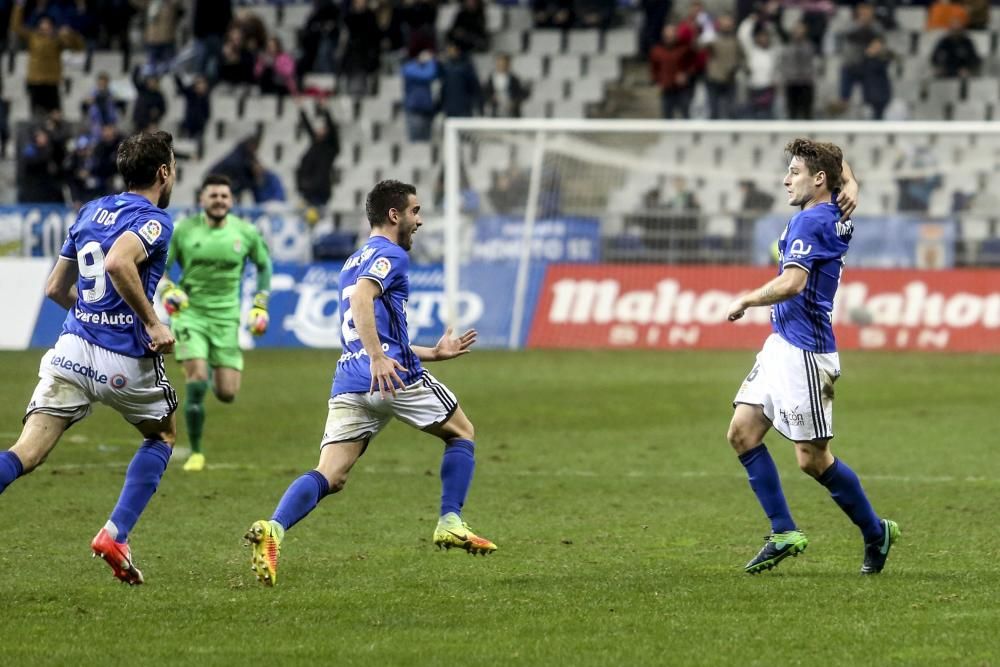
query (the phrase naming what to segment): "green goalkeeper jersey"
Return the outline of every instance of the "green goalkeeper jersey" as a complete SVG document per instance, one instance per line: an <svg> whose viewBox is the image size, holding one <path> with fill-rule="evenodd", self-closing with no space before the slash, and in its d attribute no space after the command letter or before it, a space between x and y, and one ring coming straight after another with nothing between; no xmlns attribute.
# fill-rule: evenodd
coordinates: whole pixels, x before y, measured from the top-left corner
<svg viewBox="0 0 1000 667"><path fill-rule="evenodd" d="M203 212L176 222L170 242L166 270L171 268L175 260L183 271L178 285L190 298L187 313L209 317L216 320L240 320L241 282L246 261L254 263L257 269L257 291L269 291L272 269L270 257L265 243L258 231L253 225L234 215L228 215L221 226L213 228L208 225Z"/></svg>

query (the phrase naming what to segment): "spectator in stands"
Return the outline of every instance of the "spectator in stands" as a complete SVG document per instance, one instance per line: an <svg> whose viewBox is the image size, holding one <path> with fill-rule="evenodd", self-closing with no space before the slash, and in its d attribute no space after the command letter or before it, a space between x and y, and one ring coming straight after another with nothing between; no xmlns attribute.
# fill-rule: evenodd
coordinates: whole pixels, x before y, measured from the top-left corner
<svg viewBox="0 0 1000 667"><path fill-rule="evenodd" d="M495 70L486 79L483 93L485 102L484 111L486 115L494 117L521 117L521 104L529 97L529 91L517 76L510 71L510 55L503 53L496 55L495 64Z"/></svg>
<svg viewBox="0 0 1000 667"><path fill-rule="evenodd" d="M671 0L641 0L642 21L639 40L639 56L644 59L648 59L650 50L659 42L663 27L671 13L673 4Z"/></svg>
<svg viewBox="0 0 1000 667"><path fill-rule="evenodd" d="M47 131L41 127L32 130L19 154L18 171L18 203L64 203L62 188L62 165L55 153L53 142Z"/></svg>
<svg viewBox="0 0 1000 667"><path fill-rule="evenodd" d="M773 107L776 94L778 53L778 49L772 42L772 31L768 24L757 20L751 14L738 28L738 37L746 55L746 66L748 74L746 116L751 119L764 120L774 118Z"/></svg>
<svg viewBox="0 0 1000 667"><path fill-rule="evenodd" d="M529 189L529 173L512 163L507 169L494 173L490 189L487 193L487 197L494 211L498 214L515 214L524 210L527 201Z"/></svg>
<svg viewBox="0 0 1000 667"><path fill-rule="evenodd" d="M981 58L977 53L974 44L959 21L954 20L949 31L937 44L931 56L931 63L935 71L936 76L943 78L965 78L977 74L981 63Z"/></svg>
<svg viewBox="0 0 1000 667"><path fill-rule="evenodd" d="M239 27L234 26L227 31L218 65L218 81L235 85L250 84L254 83L254 77L255 57L249 48Z"/></svg>
<svg viewBox="0 0 1000 667"><path fill-rule="evenodd" d="M968 12L968 19L967 28L971 30L983 30L988 29L989 25L990 4L989 0L965 0L964 4Z"/></svg>
<svg viewBox="0 0 1000 667"><path fill-rule="evenodd" d="M705 47L708 58L706 68L706 83L708 98L710 119L730 119L735 117L736 91L736 75L745 65L744 53L735 34L732 15L724 14L719 17L714 39Z"/></svg>
<svg viewBox="0 0 1000 667"><path fill-rule="evenodd" d="M395 7L394 18L398 23L404 47L411 56L423 50L437 51L436 33L437 13L437 0L404 0Z"/></svg>
<svg viewBox="0 0 1000 667"><path fill-rule="evenodd" d="M865 56L860 65L863 102L872 108L872 115L875 120L883 120L886 108L892 100L892 88L889 73L889 67L892 60L892 53L887 50L882 38L875 38L869 45L865 52Z"/></svg>
<svg viewBox="0 0 1000 667"><path fill-rule="evenodd" d="M146 52L146 72L161 76L169 70L176 53L176 35L179 22L185 10L180 0L131 0L134 7L144 13L144 41Z"/></svg>
<svg viewBox="0 0 1000 667"><path fill-rule="evenodd" d="M650 51L651 80L661 89L661 109L663 118L672 119L676 116L688 119L693 87L692 77L697 67L697 54L692 45L693 36L688 30L682 34L674 24L669 23L663 27L662 41Z"/></svg>
<svg viewBox="0 0 1000 667"><path fill-rule="evenodd" d="M440 64L441 92L441 109L445 117L469 117L482 109L482 92L477 73L468 56L453 41L447 44L445 57Z"/></svg>
<svg viewBox="0 0 1000 667"><path fill-rule="evenodd" d="M106 124L101 129L100 135L93 146L92 158L90 164L90 172L95 180L96 186L100 195L111 193L114 189L114 181L117 175L117 154L119 146L125 137L116 125Z"/></svg>
<svg viewBox="0 0 1000 667"><path fill-rule="evenodd" d="M101 72L97 75L95 87L90 96L82 102L82 109L90 125L90 138L96 140L100 133L101 127L107 124L116 125L119 121L124 102L116 99L110 90L110 78L107 72ZM83 147L89 150L92 146L88 144Z"/></svg>
<svg viewBox="0 0 1000 667"><path fill-rule="evenodd" d="M248 10L244 10L236 14L231 27L239 28L243 38L243 46L256 57L258 51L264 48L268 37L268 31L263 21L258 14Z"/></svg>
<svg viewBox="0 0 1000 667"><path fill-rule="evenodd" d="M783 47L779 60L779 79L784 83L787 114L789 119L808 120L813 119L813 108L815 84L817 72L814 43L809 39L808 28L803 21L793 27L791 40Z"/></svg>
<svg viewBox="0 0 1000 667"><path fill-rule="evenodd" d="M808 38L813 45L814 53L819 54L823 53L823 44L830 19L836 11L836 4L830 0L807 0L801 4L802 10L801 22L806 26Z"/></svg>
<svg viewBox="0 0 1000 667"><path fill-rule="evenodd" d="M740 206L740 210L756 215L760 215L770 211L775 201L775 196L768 191L760 189L753 180L743 180L739 182L739 187L742 194Z"/></svg>
<svg viewBox="0 0 1000 667"><path fill-rule="evenodd" d="M238 202L244 192L252 192L256 183L256 176L260 168L257 152L259 144L257 136L250 136L239 141L232 151L225 156L208 170L207 173L223 174L230 179L234 201Z"/></svg>
<svg viewBox="0 0 1000 667"><path fill-rule="evenodd" d="M137 66L133 71L133 82L137 92L132 114L134 129L137 132L147 131L150 127L158 125L166 114L167 104L166 99L160 89L159 78L154 75L142 75L141 68Z"/></svg>
<svg viewBox="0 0 1000 667"><path fill-rule="evenodd" d="M932 193L943 184L937 158L929 146L908 142L898 157L894 166L897 174L897 182L899 193L897 208L902 213L928 213Z"/></svg>
<svg viewBox="0 0 1000 667"><path fill-rule="evenodd" d="M73 124L64 119L61 109L52 109L42 120L40 126L48 135L52 151L52 157L60 166L65 163L70 140L74 132Z"/></svg>
<svg viewBox="0 0 1000 667"><path fill-rule="evenodd" d="M842 65L840 87L840 98L835 111L842 112L847 109L855 85L860 84L863 72L861 66L864 59L866 50L872 41L877 38L882 38L882 33L875 20L874 8L869 4L863 3L856 6L854 23L843 35Z"/></svg>
<svg viewBox="0 0 1000 667"><path fill-rule="evenodd" d="M99 196L97 184L90 171L90 167L95 139L86 133L80 135L75 141L71 152L67 160L66 169L66 178L70 193L70 198L73 206L78 209L84 203Z"/></svg>
<svg viewBox="0 0 1000 667"><path fill-rule="evenodd" d="M572 7L576 26L582 28L595 28L606 31L612 24L616 9L616 0L574 0Z"/></svg>
<svg viewBox="0 0 1000 667"><path fill-rule="evenodd" d="M410 141L430 141L433 119L436 112L436 107L433 97L432 84L439 76L440 68L431 51L424 50L419 53L417 57L406 60L401 69L404 84L403 105L406 116L407 133Z"/></svg>
<svg viewBox="0 0 1000 667"><path fill-rule="evenodd" d="M698 45L707 45L712 43L716 37L716 21L706 9L702 0L694 0L688 7L686 15L678 22L678 27L687 26L695 36L695 40Z"/></svg>
<svg viewBox="0 0 1000 667"><path fill-rule="evenodd" d="M275 94L281 96L290 95L297 95L298 91L294 59L284 48L280 38L273 36L267 40L265 49L258 55L254 71L256 81L262 94Z"/></svg>
<svg viewBox="0 0 1000 667"><path fill-rule="evenodd" d="M299 43L302 54L297 67L300 75L307 72L328 73L336 73L336 59L340 36L340 10L337 2L330 0L313 0L312 10L299 33Z"/></svg>
<svg viewBox="0 0 1000 667"><path fill-rule="evenodd" d="M26 85L33 113L44 112L61 107L59 87L62 81L62 52L68 49L81 50L85 47L83 39L65 25L57 30L53 21L47 14L39 19L36 28L32 29L24 26L24 0L19 0L12 13L11 26L12 31L27 43L28 54L28 65L26 79Z"/></svg>
<svg viewBox="0 0 1000 667"><path fill-rule="evenodd" d="M937 0L929 7L926 26L928 30L941 30L950 29L956 21L963 28L967 26L969 22L969 15L968 11L962 4L948 0Z"/></svg>
<svg viewBox="0 0 1000 667"><path fill-rule="evenodd" d="M532 0L531 7L535 28L554 28L566 30L572 27L574 21L572 0Z"/></svg>
<svg viewBox="0 0 1000 667"><path fill-rule="evenodd" d="M89 0L63 0L67 10L67 15L64 25L69 27L83 38L88 49L95 48L100 29L99 24L94 13L89 6Z"/></svg>
<svg viewBox="0 0 1000 667"><path fill-rule="evenodd" d="M332 184L334 172L334 164L340 151L339 129L329 110L325 104L318 107L322 122L314 127L301 105L301 98L296 98L296 102L299 106L299 120L310 139L310 144L302 157L296 173L296 183L299 193L310 206L321 208L327 204L332 194Z"/></svg>
<svg viewBox="0 0 1000 667"><path fill-rule="evenodd" d="M131 55L131 44L128 33L131 20L135 12L129 0L93 0L93 15L99 17L97 45L102 50L111 50L112 44L117 43L127 66Z"/></svg>
<svg viewBox="0 0 1000 667"><path fill-rule="evenodd" d="M196 74L191 84L186 84L180 75L175 73L176 90L185 98L185 107L184 114L180 127L182 135L195 140L200 140L211 117L211 103L209 82L205 75Z"/></svg>
<svg viewBox="0 0 1000 667"><path fill-rule="evenodd" d="M467 52L471 51L484 52L488 50L489 44L489 36L487 28L485 11L481 0L464 0L461 8L456 14L451 27L447 34L447 39L457 44L462 51Z"/></svg>
<svg viewBox="0 0 1000 667"><path fill-rule="evenodd" d="M340 70L341 75L346 78L346 92L356 98L369 94L374 89L381 60L381 33L375 13L367 4L366 0L352 0L350 11L345 15L345 25L347 32L347 39Z"/></svg>
<svg viewBox="0 0 1000 667"><path fill-rule="evenodd" d="M872 7L876 20L884 31L889 31L896 30L898 26L895 16L895 8L899 4L898 0L867 0Z"/></svg>
<svg viewBox="0 0 1000 667"><path fill-rule="evenodd" d="M255 184L253 190L254 204L265 204L269 202L283 202L287 201L285 189L277 173L264 167L258 163L254 165L255 179Z"/></svg>
<svg viewBox="0 0 1000 667"><path fill-rule="evenodd" d="M192 22L194 71L205 76L213 83L218 79L223 45L223 38L233 18L232 0L194 0Z"/></svg>

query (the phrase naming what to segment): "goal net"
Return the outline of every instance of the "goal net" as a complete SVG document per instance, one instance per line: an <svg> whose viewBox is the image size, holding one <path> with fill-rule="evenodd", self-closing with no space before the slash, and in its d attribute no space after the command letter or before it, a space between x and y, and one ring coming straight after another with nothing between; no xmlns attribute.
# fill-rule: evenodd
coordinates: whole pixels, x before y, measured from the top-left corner
<svg viewBox="0 0 1000 667"><path fill-rule="evenodd" d="M1000 129L992 123L833 123L476 119L448 119L445 130L444 247L445 303L449 321L458 327L477 326L484 345L512 347L758 347L768 327L768 310L760 307L737 325L724 322L730 298L767 280L775 271L775 242L792 214L782 183L787 164L783 146L799 135L839 145L862 185L852 243L834 317L842 347L999 349L1000 283L995 272L970 269L1000 265L1000 200L993 184L1000 161Z"/></svg>

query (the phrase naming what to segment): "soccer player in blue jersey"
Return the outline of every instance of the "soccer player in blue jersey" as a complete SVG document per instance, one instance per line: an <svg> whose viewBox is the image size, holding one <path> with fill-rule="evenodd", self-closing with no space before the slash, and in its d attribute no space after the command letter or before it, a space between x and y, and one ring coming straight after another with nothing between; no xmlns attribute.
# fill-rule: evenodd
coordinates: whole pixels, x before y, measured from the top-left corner
<svg viewBox="0 0 1000 667"><path fill-rule="evenodd" d="M420 206L414 186L390 180L378 183L367 196L366 213L372 229L369 241L346 261L340 274L341 340L343 350L335 373L318 466L295 480L286 490L270 520L255 521L244 538L253 546L252 566L259 580L266 585L275 585L278 557L285 532L311 512L325 496L342 490L350 470L372 440L394 417L443 440L445 446L440 472L442 486L440 518L433 535L434 544L443 548L459 547L473 554L489 554L497 549L494 543L475 534L460 516L471 483L474 466L474 428L452 392L422 367L421 362L446 360L466 354L477 338L473 330L453 339L450 328L433 348L410 345L404 308L409 297L408 255L413 235L421 225Z"/></svg>
<svg viewBox="0 0 1000 667"><path fill-rule="evenodd" d="M156 489L169 460L175 436L174 412L178 401L165 373L162 355L170 353L175 341L169 329L158 320L151 303L157 283L163 274L172 228L171 219L165 211L175 179L175 164L170 133L157 132L130 136L118 149L117 166L129 191L96 199L81 208L46 284L46 296L69 310L62 331L54 347L43 356L39 370L39 381L28 406L21 435L11 449L0 453L0 494L16 479L40 466L67 428L89 415L93 402L107 403L138 429L144 439L127 469L123 489L107 523L92 540L91 549L109 564L116 578L131 585L143 584L143 576L132 560L128 536Z"/></svg>
<svg viewBox="0 0 1000 667"><path fill-rule="evenodd" d="M771 534L760 551L744 568L752 574L773 568L785 558L805 550L808 540L792 519L774 462L762 440L771 426L794 443L799 467L827 488L836 503L862 531L865 546L861 574L881 573L890 550L901 534L896 522L877 516L856 474L831 452L834 383L841 373L832 326L833 305L854 227L846 214L853 211L857 185L849 166L844 162L841 149L832 144L797 138L785 147L791 159L784 180L789 205L800 207L779 238L779 271L776 278L736 299L729 307L728 319L735 322L752 306L771 306L772 332L734 399L734 412L727 437L747 471L751 487L771 522Z"/></svg>

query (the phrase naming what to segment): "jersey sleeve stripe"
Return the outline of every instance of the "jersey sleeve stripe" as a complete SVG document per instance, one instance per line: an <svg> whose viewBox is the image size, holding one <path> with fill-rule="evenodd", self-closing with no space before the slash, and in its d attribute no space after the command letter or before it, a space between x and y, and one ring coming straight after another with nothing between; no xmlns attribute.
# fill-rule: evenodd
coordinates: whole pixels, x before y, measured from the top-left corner
<svg viewBox="0 0 1000 667"><path fill-rule="evenodd" d="M76 257L71 257L64 255L60 254L58 257L59 259L72 262L77 263L78 261Z"/></svg>
<svg viewBox="0 0 1000 667"><path fill-rule="evenodd" d="M808 273L810 272L810 269L803 265L799 263L791 261L783 263L783 268L787 268L793 266L800 268Z"/></svg>

